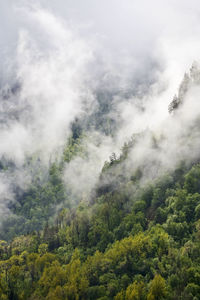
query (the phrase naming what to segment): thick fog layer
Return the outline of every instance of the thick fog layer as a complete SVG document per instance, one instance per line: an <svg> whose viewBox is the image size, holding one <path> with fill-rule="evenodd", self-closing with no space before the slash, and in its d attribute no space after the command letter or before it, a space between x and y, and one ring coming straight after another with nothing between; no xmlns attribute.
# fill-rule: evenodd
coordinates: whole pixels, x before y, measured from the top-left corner
<svg viewBox="0 0 200 300"><path fill-rule="evenodd" d="M196 83L185 96L185 102L176 117L168 115L168 106L177 90L185 72L189 70L194 60L199 61L200 57L200 5L198 1L120 1L116 0L106 1L95 1L91 0L81 1L53 1L15 1L9 0L0 3L0 89L0 158L10 161L17 167L10 173L3 170L0 174L0 212L7 212L7 202L15 200L11 187L15 183L22 188L28 186L32 175L24 168L25 158L37 155L45 166L56 157L58 159L71 133L71 124L78 117L84 124L99 107L99 92L112 104L108 115L116 122L116 130L110 134L103 133L93 126L87 126L87 158L77 157L65 166L65 179L77 195L88 194L96 182L105 160L115 151L119 156L121 147L135 133L150 130L160 142L159 147L156 151L151 149L151 142L148 134L134 149L129 163L135 167L151 157L159 160L161 168L173 167L179 159L198 156L198 130L195 126L192 145L188 145L187 140L191 129L198 118L199 110L199 89Z"/></svg>

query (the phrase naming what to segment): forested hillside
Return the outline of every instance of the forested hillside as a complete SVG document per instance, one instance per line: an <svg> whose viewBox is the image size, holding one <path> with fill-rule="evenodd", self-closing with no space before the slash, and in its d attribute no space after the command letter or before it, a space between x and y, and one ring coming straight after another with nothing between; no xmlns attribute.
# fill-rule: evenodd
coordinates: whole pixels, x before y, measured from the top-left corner
<svg viewBox="0 0 200 300"><path fill-rule="evenodd" d="M200 4L197 0L139 1L103 0L99 1L45 0L0 1L0 300L200 300L200 66Z"/></svg>
<svg viewBox="0 0 200 300"><path fill-rule="evenodd" d="M95 197L88 203L80 203L76 209L64 209L59 212L54 225L46 224L44 230L18 236L9 242L1 241L0 253L1 257L0 267L1 273L0 281L1 299L199 299L200 295L199 281L200 277L200 240L200 167L199 163L186 167L183 162L174 172L166 174L142 188L137 186L140 175L139 171L131 176L129 180L125 179L115 184L105 186L97 189ZM114 172L120 166L121 160L112 159L103 171L100 177L105 177L107 172Z"/></svg>
<svg viewBox="0 0 200 300"><path fill-rule="evenodd" d="M156 137L153 131L147 131L136 134L122 146L120 156L112 153L109 160L105 162L96 184L86 198L76 198L68 184L63 181L64 166L78 157L88 157L87 138L87 130L78 126L76 121L72 129L73 134L65 146L61 160L50 164L48 172L41 168L41 163L37 158L27 159L27 167L34 170L33 182L26 190L16 190L16 202L9 204L13 215L3 221L0 246L0 291L1 299L56 299L60 300L73 299L200 299L200 293L200 180L200 156L196 155L193 159L176 159L176 164L169 167L162 166L161 161L153 155L154 151L159 152L165 137ZM173 122L181 111L179 106L184 105L187 91L198 85L198 67L195 63L181 84L177 100L173 100L169 107ZM140 165L134 166L130 159L135 150L146 138L150 143L152 156L148 157L144 153ZM6 172L14 166L2 161L2 172Z"/></svg>
<svg viewBox="0 0 200 300"><path fill-rule="evenodd" d="M1 227L0 256L0 294L2 300L47 299L51 300L80 299L149 299L200 299L200 157L198 149L199 115L198 113L188 121L184 135L179 133L179 149L174 148L169 152L171 162L165 163L169 150L165 148L170 139L167 132L163 129L163 135L148 129L135 134L122 146L120 154L110 153L110 159L106 161L91 190L82 193L82 187L75 193L70 181L64 179L66 170L77 158L89 162L91 137L89 139L90 124L77 119L72 123L72 134L62 151L61 159L55 159L46 166L41 161L39 155L27 156L23 169L32 174L31 181L24 189L14 185L15 201L8 202L10 214L3 219ZM170 119L169 124L175 125L184 113L184 106L188 99L187 93L199 87L199 64L194 63L189 74L185 75L178 92L169 106ZM102 118L110 123L109 110L102 101L95 119L98 125ZM5 175L16 171L17 166L9 160L1 159L1 173ZM144 142L147 149L137 156ZM113 122L113 135L117 129L117 123ZM164 151L165 159L158 155ZM106 129L102 127L103 134L108 134ZM178 151L180 157L172 158ZM195 153L188 156L188 149ZM93 120L95 116L91 115L89 119ZM189 143L186 148L183 142ZM82 183L76 181L75 186ZM75 167L82 168L80 164Z"/></svg>

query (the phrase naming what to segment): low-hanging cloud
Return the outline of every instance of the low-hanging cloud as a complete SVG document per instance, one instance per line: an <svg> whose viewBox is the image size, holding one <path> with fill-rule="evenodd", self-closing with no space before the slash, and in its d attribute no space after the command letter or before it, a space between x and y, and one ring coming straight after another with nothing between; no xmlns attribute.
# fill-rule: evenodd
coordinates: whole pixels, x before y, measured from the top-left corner
<svg viewBox="0 0 200 300"><path fill-rule="evenodd" d="M84 75L88 63L92 58L92 52L86 43L75 35L73 31L67 28L51 14L41 9L32 11L23 11L27 18L36 25L35 31L46 37L45 45L41 45L38 40L34 38L29 30L25 29L20 30L16 54L16 80L19 87L18 91L8 99L1 99L8 104L2 107L2 114L7 115L12 108L12 118L6 120L6 126L2 122L1 134L2 146L0 150L0 154L6 156L9 154L15 160L24 160L23 155L31 154L37 151L45 154L46 158L62 145L69 134L70 128L70 124L77 115L81 113L83 100L90 99L89 91L84 88ZM15 151L9 151L9 147Z"/></svg>
<svg viewBox="0 0 200 300"><path fill-rule="evenodd" d="M87 0L83 2L67 0L55 1L21 1L17 4L12 0L1 4L0 16L8 15L8 19L2 17L4 30L0 29L1 42L0 77L1 94L0 99L0 157L14 162L17 167L17 172L26 175L18 184L25 187L31 180L24 168L25 157L37 154L41 159L42 163L47 164L52 157L59 156L71 132L71 124L75 118L81 119L83 124L99 108L98 97L99 90L111 105L107 114L116 124L116 130L107 136L90 124L87 125L87 157L76 157L69 163L65 165L64 179L72 188L74 195L89 194L97 181L101 168L113 151L119 154L124 142L128 141L134 133L149 131L138 143L131 153L127 168L136 168L145 162L148 168L152 167L151 161L157 160L160 168L170 168L181 159L198 156L198 130L194 131L192 145L187 142L191 126L198 120L198 102L199 92L198 87L193 87L187 95L184 103L176 117L168 115L168 105L176 92L184 74L190 67L194 60L200 60L199 21L200 6L198 1L176 1L171 0L166 3L154 0L149 3L145 1L98 1ZM7 173L6 182L2 179L2 192L7 190L10 199L15 199L10 187L16 175ZM153 149L151 137L152 133L159 141L159 149ZM5 209L8 202L3 192L0 203L5 203ZM150 173L158 174L151 169Z"/></svg>

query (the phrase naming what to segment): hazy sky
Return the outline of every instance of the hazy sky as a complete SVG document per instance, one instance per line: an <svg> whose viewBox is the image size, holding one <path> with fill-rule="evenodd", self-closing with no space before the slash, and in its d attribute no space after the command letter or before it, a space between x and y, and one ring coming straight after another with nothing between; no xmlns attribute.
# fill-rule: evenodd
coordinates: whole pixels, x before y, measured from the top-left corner
<svg viewBox="0 0 200 300"><path fill-rule="evenodd" d="M154 0L150 1L144 0L108 0L47 0L22 1L18 0L8 0L0 2L0 18L1 22L0 31L0 37L1 57L4 63L8 60L9 53L15 50L19 31L22 28L29 28L34 34L35 26L29 22L25 12L28 8L39 6L52 12L55 17L62 18L72 27L79 31L80 35L88 40L92 40L99 48L99 55L103 55L104 59L116 65L122 65L127 69L131 62L134 68L138 68L138 61L141 64L140 69L149 61L160 63L160 60L165 60L165 55L162 51L168 51L174 47L179 48L180 52L185 52L184 46L180 43L192 41L200 35L200 5L198 1L193 0L189 1L185 0ZM195 59L196 54L194 49L187 49L187 57L188 51L192 52L190 60ZM165 47L170 48L162 50L163 42L168 42ZM40 34L36 30L35 34L38 38ZM173 59L182 59L178 56Z"/></svg>

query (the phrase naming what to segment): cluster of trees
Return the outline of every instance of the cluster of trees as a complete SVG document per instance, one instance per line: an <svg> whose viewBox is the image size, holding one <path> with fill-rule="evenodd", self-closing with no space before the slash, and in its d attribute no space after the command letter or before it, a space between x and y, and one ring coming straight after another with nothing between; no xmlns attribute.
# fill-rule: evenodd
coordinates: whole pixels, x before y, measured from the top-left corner
<svg viewBox="0 0 200 300"><path fill-rule="evenodd" d="M69 209L72 205L70 198L70 190L63 181L64 164L69 162L77 155L84 155L84 150L82 144L82 136L77 138L70 137L63 151L63 155L61 160L50 163L48 167L43 165L38 156L30 158L28 158L24 166L24 170L28 169L28 172L32 174L32 183L25 189L20 189L18 186L13 188L12 192L15 196L15 202L9 203L9 208L12 214L3 221L0 233L0 239L9 240L20 234L26 234L36 230L42 230L47 222L52 222L54 219L55 212L60 205ZM0 163L0 171L5 172L12 171L16 166L12 163L2 160Z"/></svg>
<svg viewBox="0 0 200 300"><path fill-rule="evenodd" d="M173 173L164 175L152 183L142 187L138 183L141 173L140 169L126 179L116 176L109 186L97 186L96 195L89 203L81 203L75 208L66 207L60 211L53 225L46 222L42 230L35 230L28 234L18 236L9 241L0 240L0 295L2 300L10 299L15 300L29 299L36 300L49 299L54 300L75 299L99 299L103 300L140 299L200 299L200 165L196 163L188 169L182 164ZM105 164L100 180L108 174L118 173L127 153L128 145L124 146L122 157L118 158L113 154L110 162ZM60 176L61 169L58 169L56 165L52 166L48 183L57 189L53 194L60 193L57 199L61 199L64 192ZM30 210L29 209L22 211L25 216ZM38 197L34 196L32 200L36 201ZM66 151L65 156L71 155ZM46 188L49 193L52 189ZM41 191L36 190L35 195ZM116 179L118 184L113 183ZM44 206L45 200L40 207ZM53 201L51 197L49 201Z"/></svg>
<svg viewBox="0 0 200 300"><path fill-rule="evenodd" d="M192 66L189 73L185 73L184 77L179 87L178 93L178 97L176 94L174 97L168 108L169 113L175 112L177 108L182 104L183 104L185 96L189 90L190 89L195 86L198 86L200 83L200 67L198 63L197 62L193 62Z"/></svg>

